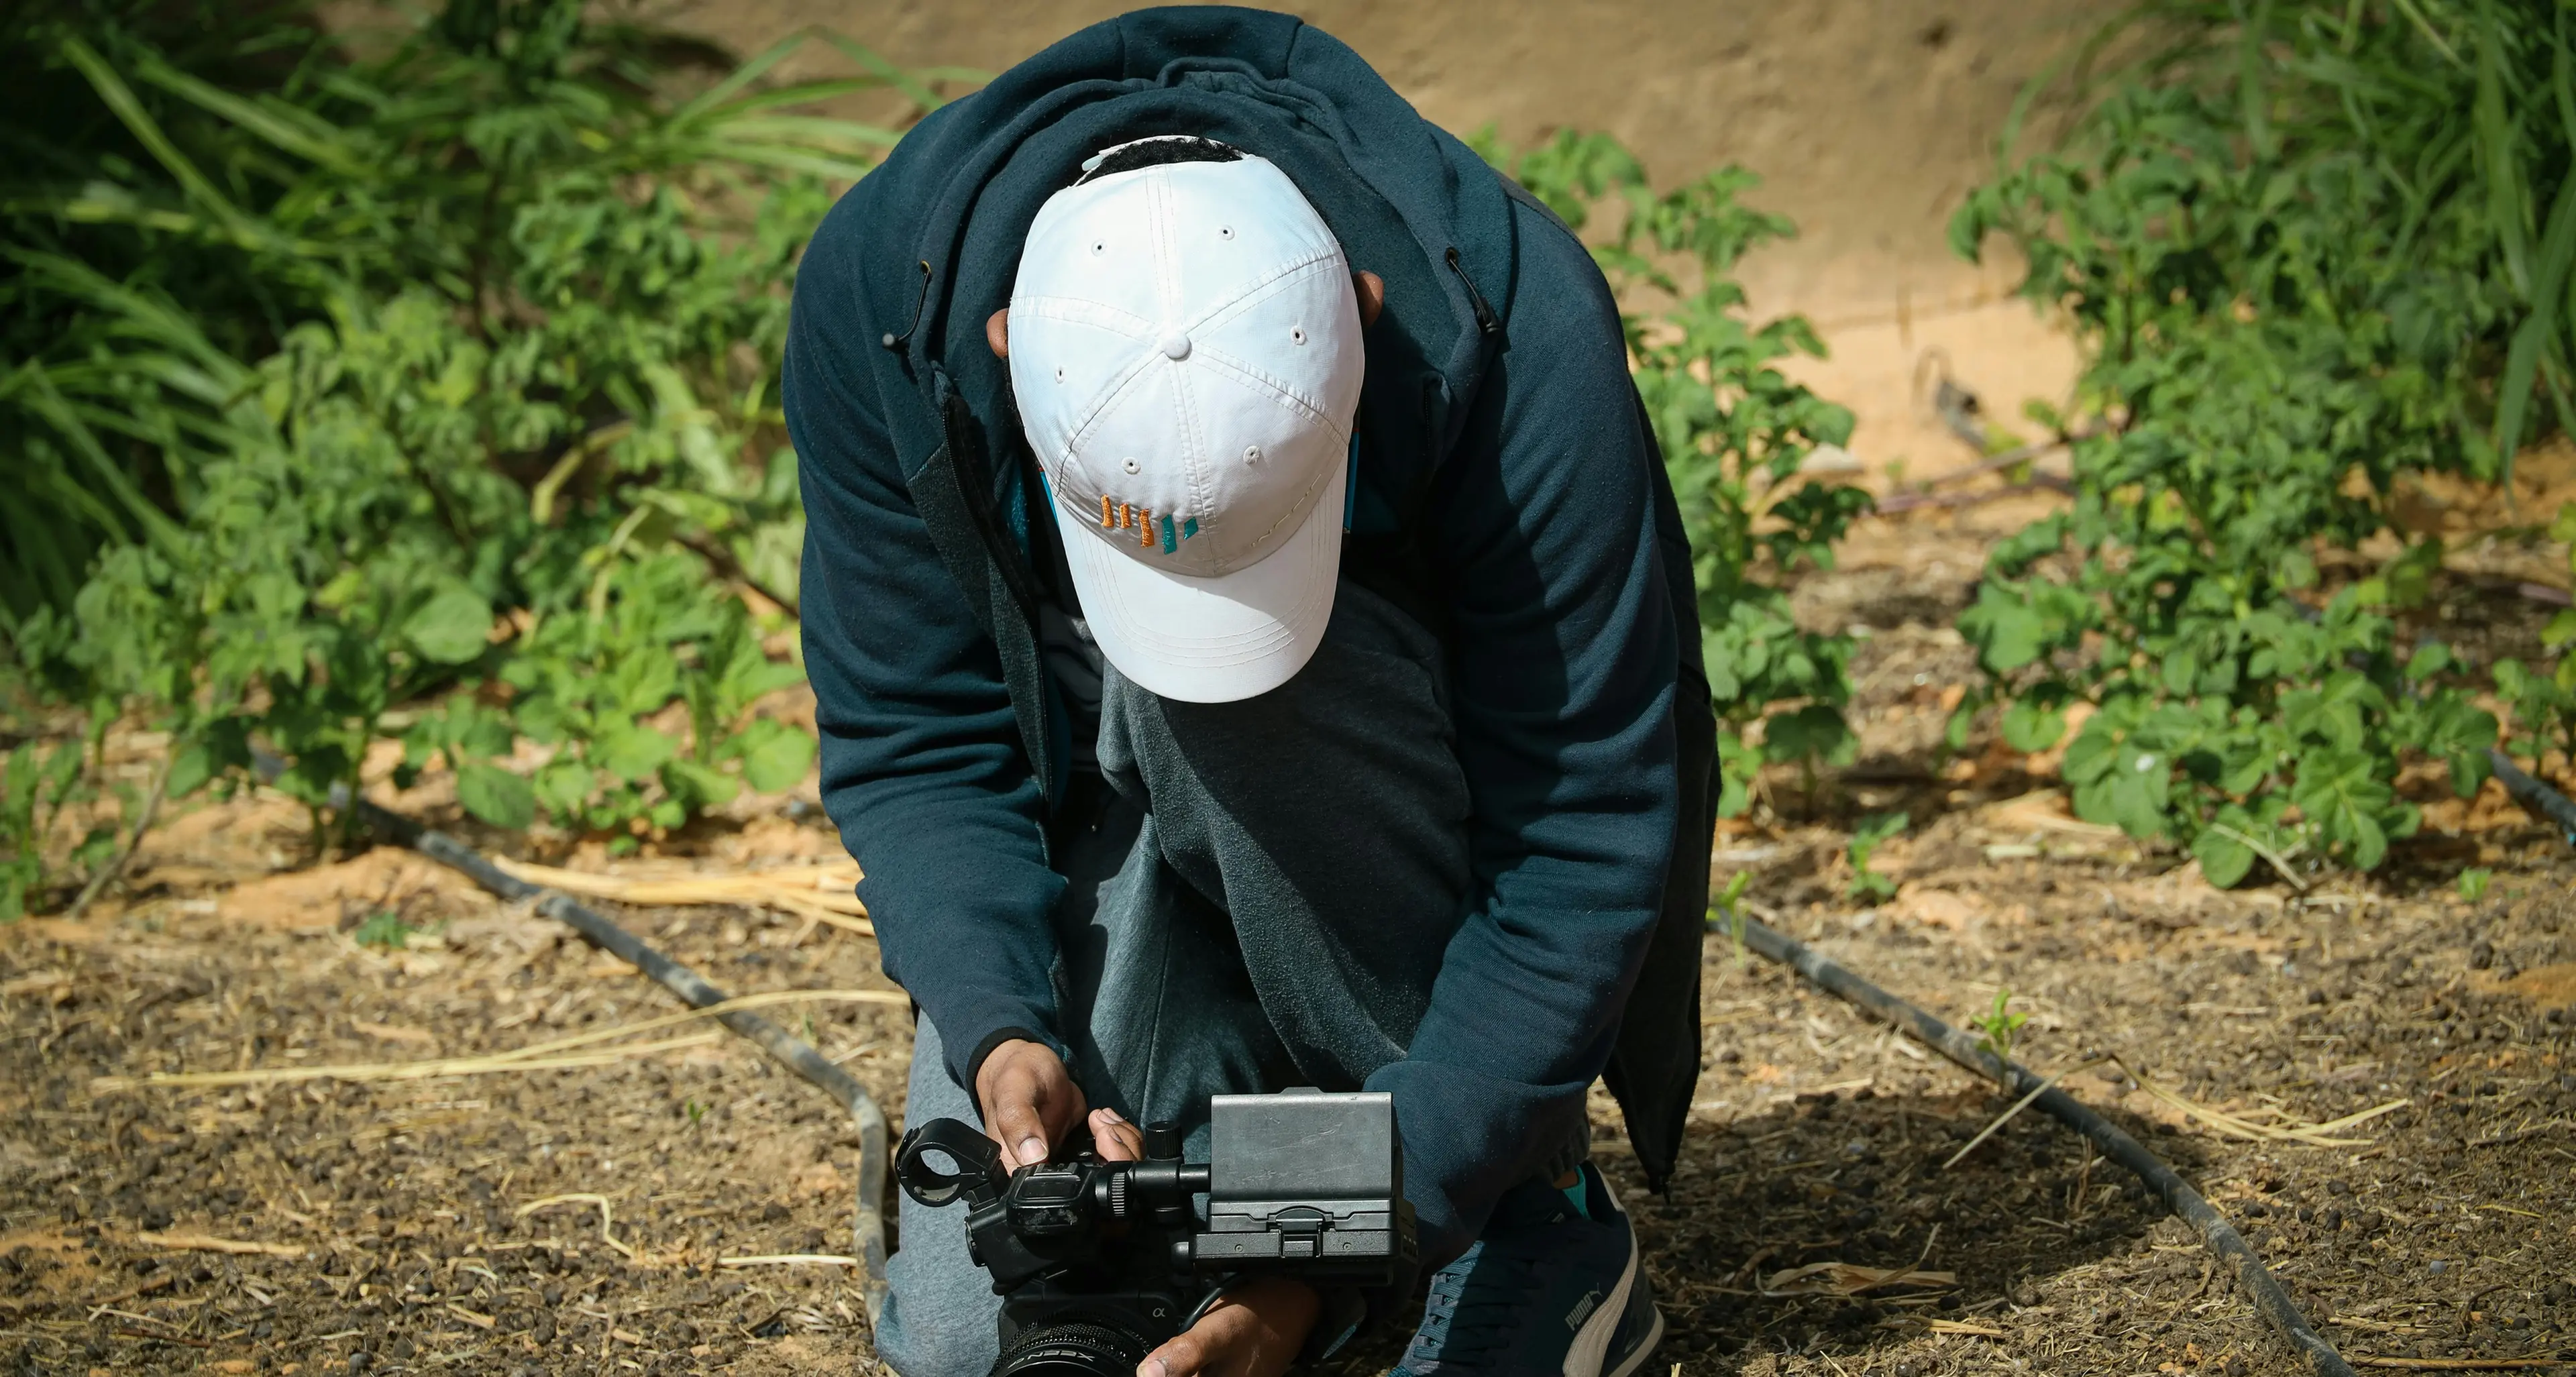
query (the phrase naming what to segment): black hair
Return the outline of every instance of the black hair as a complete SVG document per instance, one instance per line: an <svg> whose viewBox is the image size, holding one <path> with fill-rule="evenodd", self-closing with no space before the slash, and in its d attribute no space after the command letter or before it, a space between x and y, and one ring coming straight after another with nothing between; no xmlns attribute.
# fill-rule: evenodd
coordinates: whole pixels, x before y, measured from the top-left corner
<svg viewBox="0 0 2576 1377"><path fill-rule="evenodd" d="M1156 166L1197 162L1227 162L1239 160L1243 155L1230 145L1202 137L1185 135L1150 138L1120 147L1102 156L1096 165L1082 172L1072 184L1079 185L1095 178Z"/></svg>

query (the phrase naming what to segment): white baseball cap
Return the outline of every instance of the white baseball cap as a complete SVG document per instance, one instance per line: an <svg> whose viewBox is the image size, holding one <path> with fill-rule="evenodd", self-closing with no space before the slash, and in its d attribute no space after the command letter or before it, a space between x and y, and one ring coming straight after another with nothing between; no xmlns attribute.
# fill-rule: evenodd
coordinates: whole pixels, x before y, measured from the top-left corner
<svg viewBox="0 0 2576 1377"><path fill-rule="evenodd" d="M1027 437L1040 463L1087 626L1109 663L1134 683L1166 698L1206 703L1246 699L1286 683L1315 652L1330 616L1337 577L1352 426L1363 382L1361 326L1350 270L1337 240L1291 181L1271 162L1244 153L1222 161L1176 161L1089 177L1046 201L1026 239L1007 318L1009 370Z"/></svg>

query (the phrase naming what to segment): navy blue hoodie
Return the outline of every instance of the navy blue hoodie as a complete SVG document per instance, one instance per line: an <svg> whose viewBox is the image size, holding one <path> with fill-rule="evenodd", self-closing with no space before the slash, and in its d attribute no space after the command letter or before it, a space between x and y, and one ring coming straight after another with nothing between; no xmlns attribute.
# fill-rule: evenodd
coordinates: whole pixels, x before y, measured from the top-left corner
<svg viewBox="0 0 2576 1377"><path fill-rule="evenodd" d="M807 665L818 700L824 802L857 861L887 968L941 1032L960 1083L971 1084L975 1057L1007 1029L1054 1037L1052 910L1065 884L1050 866L1044 825L1067 779L1070 721L1035 644L1035 609L1050 597L1045 525L1002 363L988 352L982 322L1008 302L1022 240L1039 207L1099 148L1150 134L1190 133L1222 140L1279 164L1328 222L1353 266L1386 279L1387 307L1367 333L1356 520L1344 567L1376 548L1450 648L1459 755L1469 787L1476 896L1436 972L1390 972L1432 992L1404 1055L1364 1081L1394 1095L1428 1264L1462 1251L1501 1192L1532 1173L1583 1116L1586 1087L1608 1067L1651 1175L1668 1171L1696 1067L1698 936L1705 904L1709 724L1679 518L1630 381L1616 305L1588 254L1561 223L1411 109L1348 47L1289 16L1230 8L1140 11L1081 31L927 118L829 214L800 267L783 388L809 522L800 589Z"/></svg>

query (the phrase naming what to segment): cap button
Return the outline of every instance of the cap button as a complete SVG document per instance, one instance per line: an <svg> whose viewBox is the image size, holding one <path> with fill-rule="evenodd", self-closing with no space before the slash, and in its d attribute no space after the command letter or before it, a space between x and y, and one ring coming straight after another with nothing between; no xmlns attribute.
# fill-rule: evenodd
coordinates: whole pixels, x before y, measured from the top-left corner
<svg viewBox="0 0 2576 1377"><path fill-rule="evenodd" d="M1191 351L1191 342L1187 334L1179 330L1172 330L1163 335L1160 346L1163 353L1169 358L1176 361L1185 359Z"/></svg>

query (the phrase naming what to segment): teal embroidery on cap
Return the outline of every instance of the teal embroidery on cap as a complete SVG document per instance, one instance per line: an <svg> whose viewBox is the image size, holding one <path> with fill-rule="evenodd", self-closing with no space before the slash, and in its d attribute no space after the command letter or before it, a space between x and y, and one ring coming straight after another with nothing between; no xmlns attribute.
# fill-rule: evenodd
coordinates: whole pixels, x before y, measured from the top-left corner
<svg viewBox="0 0 2576 1377"><path fill-rule="evenodd" d="M1185 540L1194 537L1200 527L1196 518L1189 518L1183 524L1180 531L1181 539Z"/></svg>
<svg viewBox="0 0 2576 1377"><path fill-rule="evenodd" d="M1174 522L1168 513L1160 518L1162 552L1169 554L1175 552L1177 548Z"/></svg>

